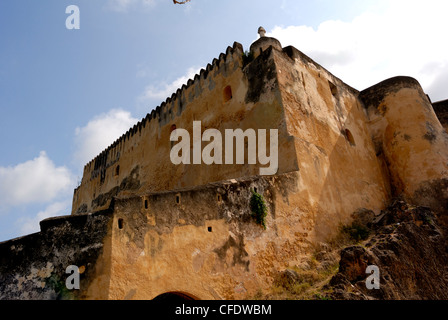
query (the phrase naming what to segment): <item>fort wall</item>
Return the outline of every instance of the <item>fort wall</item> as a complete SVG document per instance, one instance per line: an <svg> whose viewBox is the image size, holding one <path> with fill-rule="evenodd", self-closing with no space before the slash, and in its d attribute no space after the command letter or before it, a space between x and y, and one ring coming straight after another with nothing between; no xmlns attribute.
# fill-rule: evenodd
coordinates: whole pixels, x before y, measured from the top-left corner
<svg viewBox="0 0 448 320"><path fill-rule="evenodd" d="M297 171L281 175L224 181L191 188L129 197L121 196L114 198L109 209L89 215L74 215L48 219L41 222L41 232L0 244L3 260L0 269L2 299L151 299L168 292L180 292L198 299L244 299L253 297L261 290L269 290L281 270L306 263L312 246L308 238L313 227L306 219L300 224L301 214L296 208L291 218L287 218L295 201L299 176ZM256 222L248 205L254 190L264 195L269 213L266 219L266 230ZM67 290L64 283L69 276L65 271L68 265L76 265L82 269L80 290Z"/></svg>
<svg viewBox="0 0 448 320"><path fill-rule="evenodd" d="M334 238L342 225L350 223L355 213L371 211L380 214L392 197L404 195L410 203L427 205L436 210L448 207L448 134L437 117L444 114L445 103L434 104L434 109L416 79L404 77L392 78L360 92L348 86L318 64L293 47L282 48L278 40L262 37L251 46L251 54L243 57L243 47L236 43L108 148L85 166L81 185L74 192L72 216L42 220L41 232L0 244L0 293L2 298L151 299L168 292L176 292L200 299L252 299L257 292L269 290L281 272L289 268L307 268L314 249ZM191 137L193 121L201 121L202 130L213 128L223 133L227 129L279 129L279 171L273 176L259 176L260 165L175 165L170 162L171 131L176 128L188 129ZM82 291L68 294L63 287L64 271L68 265L83 266ZM257 224L250 209L252 190L262 195L267 205L266 229Z"/></svg>
<svg viewBox="0 0 448 320"><path fill-rule="evenodd" d="M390 195L388 175L375 153L367 123L367 117L358 96L359 92L345 84L319 65L292 47L283 49L279 43L262 38L251 46L254 60L244 66L242 59L243 50L241 45L236 44L186 86L180 90L152 113L151 121L142 121L110 148L87 165L81 186L75 192L72 214L98 210L107 207L113 197L119 195L141 195L145 193L191 187L234 178L258 176L259 165L173 165L169 159L170 145L169 136L173 127L188 129L191 135L193 120L201 121L203 129L216 128L222 132L226 129L279 129L279 174L300 170L302 193L300 207L312 216L319 212L319 217L326 226L319 232L322 237L328 237L328 230L334 229L335 225L348 219L350 214L357 209L367 207L378 212L383 208ZM230 86L233 98L225 102L223 92Z"/></svg>
<svg viewBox="0 0 448 320"><path fill-rule="evenodd" d="M307 222L298 225L296 216L289 220L280 218L291 214L289 205L294 202L294 194L297 190L297 171L277 176L252 178L248 180L236 180L210 184L186 190L149 194L143 197L121 198L115 201L115 212L113 232L113 251L111 259L111 299L151 299L168 292L181 292L200 299L243 299L253 297L260 290L268 289L278 275L279 271L304 262L310 245L308 238ZM249 202L254 189L264 195L269 211L266 221L266 230L255 222L250 209Z"/></svg>
<svg viewBox="0 0 448 320"><path fill-rule="evenodd" d="M110 258L111 250L113 211L104 211L89 215L69 216L50 218L40 222L41 231L27 236L0 243L0 300L32 300L107 299L109 295L110 271ZM72 273L65 273L68 266L78 266L80 274L80 290L68 290L66 286L66 280Z"/></svg>
<svg viewBox="0 0 448 320"><path fill-rule="evenodd" d="M448 134L439 121L429 100L417 80L407 77L396 77L382 82L360 93L368 113L373 134L373 140L378 154L383 153L388 165L394 195L403 195L409 201L419 205L426 205L437 211L445 210L448 206Z"/></svg>
<svg viewBox="0 0 448 320"><path fill-rule="evenodd" d="M390 198L389 183L387 173L382 168L381 162L376 156L368 124L368 119L359 96L359 92L344 83L318 64L293 47L288 47L275 56L283 106L286 116L287 131L294 140L297 160L300 171L298 209L314 221L313 231L316 238L312 241L325 241L334 236L340 224L350 221L352 213L363 207L378 213L385 205Z"/></svg>
<svg viewBox="0 0 448 320"><path fill-rule="evenodd" d="M259 175L260 165L173 165L170 160L171 143L170 135L173 128L187 129L192 137L193 121L202 121L202 132L209 128L217 129L223 133L225 129L274 129L279 129L279 173L297 170L296 160L288 155L294 154L294 144L288 139L284 123L284 114L280 104L280 97L274 74L267 67L254 74L243 74L242 61L243 50L241 45L236 44L230 48L197 76L159 107L120 138L114 144L85 166L81 184L74 192L72 214L86 213L106 208L113 196L120 194L137 194L203 185L209 182ZM266 88L262 88L266 83L270 85Z"/></svg>

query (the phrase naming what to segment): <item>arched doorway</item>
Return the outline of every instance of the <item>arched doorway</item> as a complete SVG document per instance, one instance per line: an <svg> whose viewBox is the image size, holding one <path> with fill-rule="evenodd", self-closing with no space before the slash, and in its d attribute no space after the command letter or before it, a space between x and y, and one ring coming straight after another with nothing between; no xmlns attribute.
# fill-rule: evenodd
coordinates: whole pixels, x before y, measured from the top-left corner
<svg viewBox="0 0 448 320"><path fill-rule="evenodd" d="M162 302L179 302L188 301L199 300L199 299L189 294L181 292L168 292L163 294L159 295L153 299L153 301Z"/></svg>

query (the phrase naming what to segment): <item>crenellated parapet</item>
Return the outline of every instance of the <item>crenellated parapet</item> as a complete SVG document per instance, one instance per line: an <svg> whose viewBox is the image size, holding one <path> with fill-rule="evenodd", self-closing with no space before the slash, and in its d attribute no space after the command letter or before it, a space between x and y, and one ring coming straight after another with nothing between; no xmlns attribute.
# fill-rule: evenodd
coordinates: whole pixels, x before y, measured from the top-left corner
<svg viewBox="0 0 448 320"><path fill-rule="evenodd" d="M212 85L214 76L219 73L226 74L231 71L230 63L236 61L239 66L242 54L243 55L243 47L239 42L234 42L233 46L229 46L224 53L222 53L197 74L185 84L159 105L155 108L136 124L104 150L100 154L85 165L84 170L84 177L89 177L90 180L100 176L100 179L104 179L106 169L116 164L120 158L120 156L129 140L146 128L154 124L158 126L165 124L174 116L174 108L177 107L177 115L181 114L185 105L193 100L202 93L202 87Z"/></svg>

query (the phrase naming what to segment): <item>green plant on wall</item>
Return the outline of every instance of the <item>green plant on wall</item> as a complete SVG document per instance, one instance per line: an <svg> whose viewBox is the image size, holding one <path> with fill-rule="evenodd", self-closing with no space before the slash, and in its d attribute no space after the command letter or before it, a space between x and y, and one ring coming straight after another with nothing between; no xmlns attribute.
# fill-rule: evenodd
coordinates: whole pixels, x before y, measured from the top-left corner
<svg viewBox="0 0 448 320"><path fill-rule="evenodd" d="M266 229L265 219L267 215L267 207L264 199L262 195L258 193L253 190L250 191L252 191L252 195L250 201L250 207L252 214L252 216L256 219L256 223L260 225L265 229Z"/></svg>

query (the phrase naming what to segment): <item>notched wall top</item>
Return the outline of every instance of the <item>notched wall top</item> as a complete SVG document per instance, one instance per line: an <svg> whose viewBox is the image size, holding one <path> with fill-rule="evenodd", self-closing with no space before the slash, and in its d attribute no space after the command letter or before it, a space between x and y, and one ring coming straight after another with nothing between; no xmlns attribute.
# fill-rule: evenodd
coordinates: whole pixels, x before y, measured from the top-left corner
<svg viewBox="0 0 448 320"><path fill-rule="evenodd" d="M238 56L242 56L243 52L243 47L239 42L234 42L233 46L227 48L226 52L219 55L219 59L214 59L211 64L208 64L206 68L200 70L199 74L196 74L193 79L189 79L186 84L185 84L164 101L161 105L157 107L149 114L120 137L93 160L86 164L85 169L90 168L93 163L94 165L94 170L98 170L107 164L108 153L113 149L124 143L137 133L141 131L149 123L154 119L158 119L158 122L162 121L163 117L170 111L165 109L167 109L169 105L178 103L183 106L185 99L185 91L194 85L196 89L201 86L200 82L209 78L212 72L227 72L226 62L234 55Z"/></svg>

